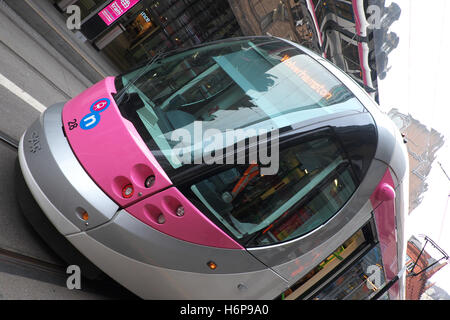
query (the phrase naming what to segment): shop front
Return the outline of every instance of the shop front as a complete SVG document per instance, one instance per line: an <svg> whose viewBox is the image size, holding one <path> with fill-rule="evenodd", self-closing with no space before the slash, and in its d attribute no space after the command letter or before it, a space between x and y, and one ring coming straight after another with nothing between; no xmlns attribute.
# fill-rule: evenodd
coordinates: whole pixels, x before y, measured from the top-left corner
<svg viewBox="0 0 450 320"><path fill-rule="evenodd" d="M54 2L64 13L69 5L76 5L80 8L81 16L81 32L95 48L106 54L116 66L123 70L133 67L160 52L230 37L243 35L241 30L227 1L205 0L110 0L59 0Z"/></svg>

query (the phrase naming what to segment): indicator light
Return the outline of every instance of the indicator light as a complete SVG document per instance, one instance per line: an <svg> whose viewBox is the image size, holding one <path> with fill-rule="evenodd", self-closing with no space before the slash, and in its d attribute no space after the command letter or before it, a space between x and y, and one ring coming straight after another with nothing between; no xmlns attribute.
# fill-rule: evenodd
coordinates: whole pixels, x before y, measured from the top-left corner
<svg viewBox="0 0 450 320"><path fill-rule="evenodd" d="M134 193L134 188L132 184L128 184L124 186L122 190L122 196L127 199L132 197Z"/></svg>
<svg viewBox="0 0 450 320"><path fill-rule="evenodd" d="M153 176L149 176L145 181L145 187L147 188L151 188L153 185L155 181L155 176L151 175Z"/></svg>
<svg viewBox="0 0 450 320"><path fill-rule="evenodd" d="M89 215L86 211L82 213L81 216L82 220L86 221L89 220Z"/></svg>
<svg viewBox="0 0 450 320"><path fill-rule="evenodd" d="M215 262L211 261L210 260L207 264L210 269L213 270L217 269L217 266Z"/></svg>
<svg viewBox="0 0 450 320"><path fill-rule="evenodd" d="M85 222L87 226L88 223L87 222L89 219L90 218L88 213L84 208L78 207L77 209L76 207L75 213L79 219Z"/></svg>
<svg viewBox="0 0 450 320"><path fill-rule="evenodd" d="M185 210L183 206L179 206L176 210L176 214L179 218L180 217L184 216L185 212Z"/></svg>
<svg viewBox="0 0 450 320"><path fill-rule="evenodd" d="M165 222L165 218L163 214L160 214L158 217L157 223L158 222L160 224L164 224Z"/></svg>

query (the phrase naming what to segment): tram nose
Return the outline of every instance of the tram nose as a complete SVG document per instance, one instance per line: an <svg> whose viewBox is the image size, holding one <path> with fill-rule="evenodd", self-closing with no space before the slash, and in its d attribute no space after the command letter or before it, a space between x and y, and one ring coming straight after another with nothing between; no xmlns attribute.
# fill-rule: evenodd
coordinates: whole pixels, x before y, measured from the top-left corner
<svg viewBox="0 0 450 320"><path fill-rule="evenodd" d="M28 128L21 138L18 152L20 165L25 180L28 187L41 208L62 235L66 235L89 230L107 222L112 218L119 208L96 184L86 172L73 152L64 133L61 114L65 104L61 103L50 107Z"/></svg>
<svg viewBox="0 0 450 320"><path fill-rule="evenodd" d="M125 208L136 202L170 186L171 182L131 122L122 116L115 100L116 96L115 77L109 77L89 88L76 97L65 104L62 115L64 130L71 148L83 168L100 189L121 208Z"/></svg>

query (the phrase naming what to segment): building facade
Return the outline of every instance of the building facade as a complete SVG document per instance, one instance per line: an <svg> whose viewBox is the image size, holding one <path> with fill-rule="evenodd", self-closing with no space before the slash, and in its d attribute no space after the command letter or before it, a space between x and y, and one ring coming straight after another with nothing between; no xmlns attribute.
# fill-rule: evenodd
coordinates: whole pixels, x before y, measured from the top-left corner
<svg viewBox="0 0 450 320"><path fill-rule="evenodd" d="M308 8L308 2L303 0L240 0L229 0L230 5L241 27L242 32L247 35L271 35L287 39L296 42L312 49L317 52L320 52L319 35L314 24L314 20Z"/></svg>
<svg viewBox="0 0 450 320"><path fill-rule="evenodd" d="M94 47L107 55L120 69L125 70L136 65L160 52L226 38L245 35L271 35L291 40L311 49L327 58L351 76L377 100L377 78L384 78L388 69L388 54L398 45L399 39L394 33L388 31L393 22L399 19L401 12L400 7L394 3L387 8L383 0L230 0L226 1L208 0L52 0L57 8L67 15L67 10L72 5L76 5L81 10L81 33ZM379 9L375 21L370 11L374 7Z"/></svg>
<svg viewBox="0 0 450 320"><path fill-rule="evenodd" d="M410 176L409 177L409 211L410 213L419 206L423 199L424 194L428 189L428 185L427 178L431 171L433 163L436 159L436 154L444 145L444 136L439 132L424 125L410 115L401 114L396 108L389 111L388 115L396 124L398 128L405 136L409 157Z"/></svg>
<svg viewBox="0 0 450 320"><path fill-rule="evenodd" d="M63 14L70 15L70 6L74 5L80 8L81 18L81 33L96 49L106 54L109 58L119 69L124 70L131 68L160 52L176 49L225 38L243 35L231 9L227 1L205 0L77 0L53 0L56 7L60 9Z"/></svg>
<svg viewBox="0 0 450 320"><path fill-rule="evenodd" d="M390 26L400 17L401 11L396 2L385 8L385 0L238 0L229 0L232 9L244 33L253 35L268 34L292 40L312 49L334 63L348 74L371 94L374 99L378 101L378 91L377 78L384 79L388 70L388 54L397 47L400 38L394 33L389 31Z"/></svg>
<svg viewBox="0 0 450 320"><path fill-rule="evenodd" d="M421 253L423 245L418 239L413 236L408 242L407 247L407 258L406 256L407 275L411 275L414 271L417 274L429 266L436 261L430 254L430 253L425 250ZM428 280L437 272L444 267L448 263L440 263L422 273L417 276L407 277L406 282L406 300L420 300L423 293L429 289L431 285L428 284ZM416 265L413 264L417 261Z"/></svg>

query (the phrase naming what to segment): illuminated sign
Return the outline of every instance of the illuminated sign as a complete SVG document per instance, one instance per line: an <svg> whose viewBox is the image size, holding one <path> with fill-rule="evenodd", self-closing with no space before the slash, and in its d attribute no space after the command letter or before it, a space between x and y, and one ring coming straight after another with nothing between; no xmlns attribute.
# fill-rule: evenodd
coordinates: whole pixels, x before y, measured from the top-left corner
<svg viewBox="0 0 450 320"><path fill-rule="evenodd" d="M141 0L115 0L98 13L98 14L103 21L109 26L140 1Z"/></svg>
<svg viewBox="0 0 450 320"><path fill-rule="evenodd" d="M326 89L324 84L319 83L310 76L307 72L296 65L296 61L295 61L291 59L290 60L288 56L286 56L282 59L282 63L288 67L290 69L297 75L312 89L321 96L327 100L328 100L334 95Z"/></svg>
<svg viewBox="0 0 450 320"><path fill-rule="evenodd" d="M148 23L151 23L150 17L149 19L145 12L141 12L140 14L144 20Z"/></svg>

